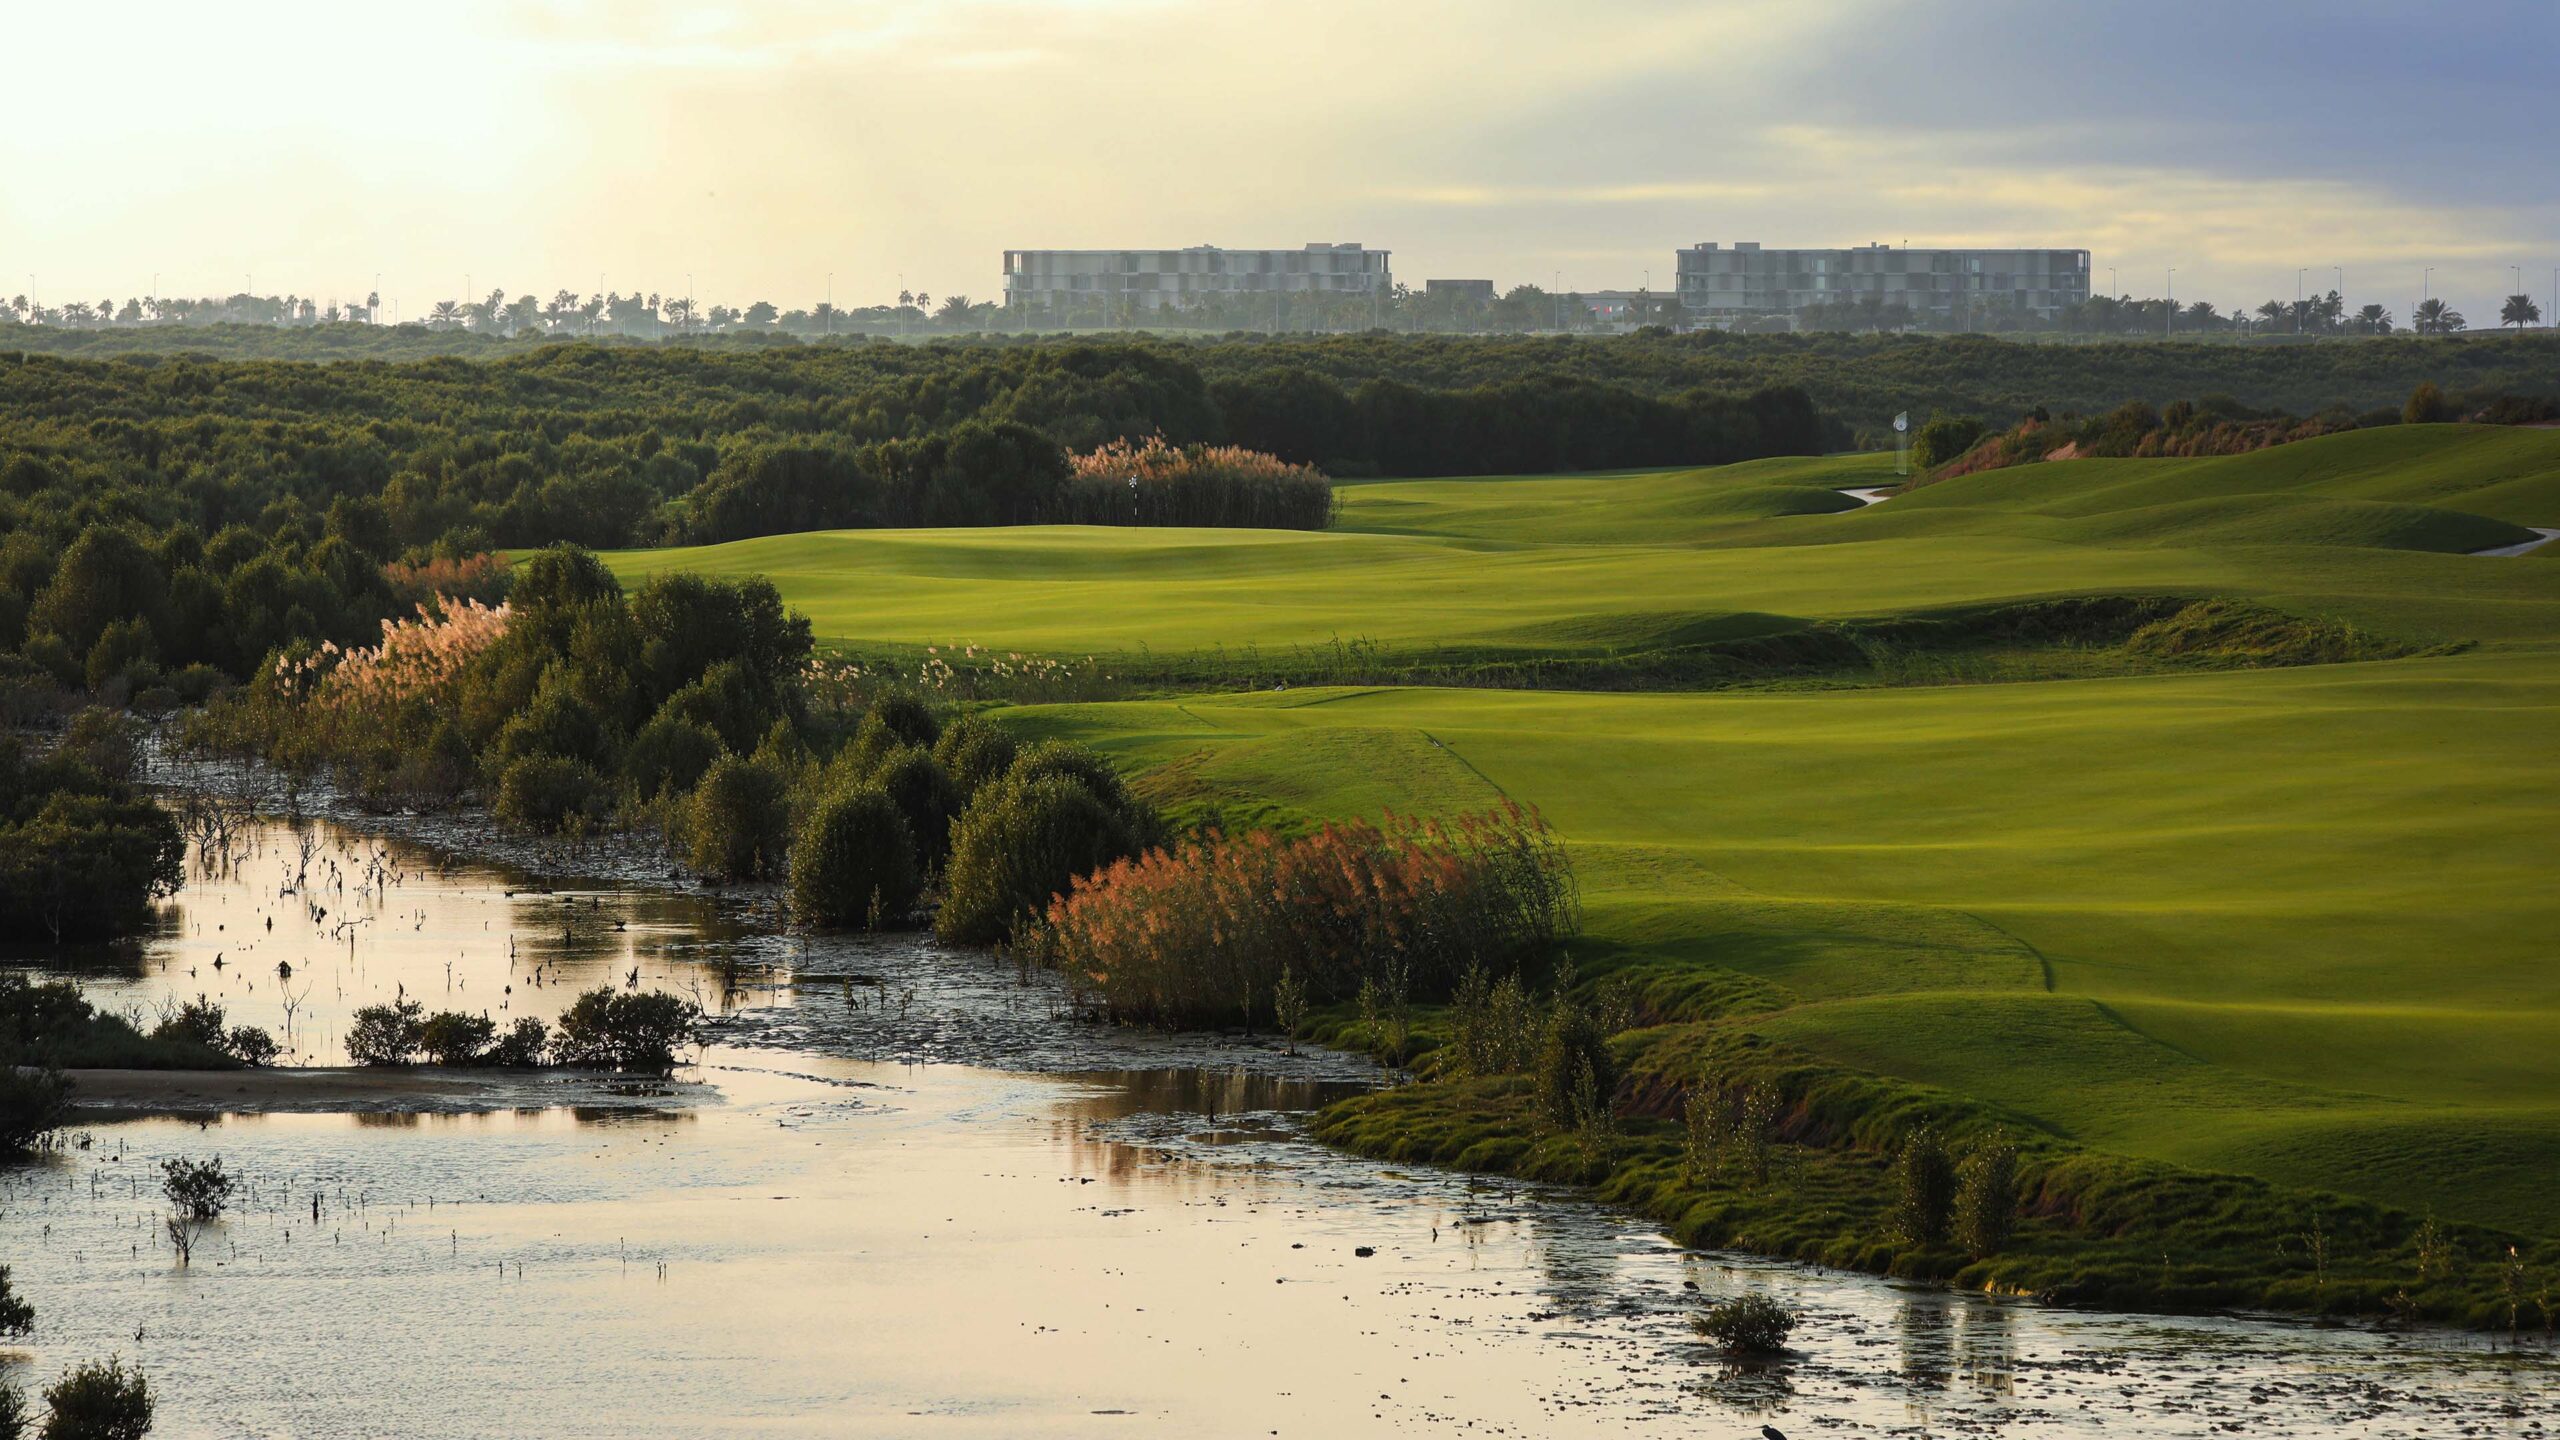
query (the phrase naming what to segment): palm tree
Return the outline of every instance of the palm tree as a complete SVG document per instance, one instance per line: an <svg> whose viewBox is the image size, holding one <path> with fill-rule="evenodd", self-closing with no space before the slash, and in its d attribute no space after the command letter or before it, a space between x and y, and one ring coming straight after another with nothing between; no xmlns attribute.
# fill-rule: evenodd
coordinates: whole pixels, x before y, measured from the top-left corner
<svg viewBox="0 0 2560 1440"><path fill-rule="evenodd" d="M2372 335L2388 335L2392 328L2393 318L2388 310L2380 304L2367 304L2358 311L2357 322L2361 333Z"/></svg>
<svg viewBox="0 0 2560 1440"><path fill-rule="evenodd" d="M2513 294L2505 299L2501 313L2501 325L2513 325L2520 330L2528 324L2538 322L2541 316L2538 306L2527 294Z"/></svg>
<svg viewBox="0 0 2560 1440"><path fill-rule="evenodd" d="M451 329L461 324L464 318L463 309L456 301L448 299L436 302L428 315L428 326L433 329Z"/></svg>
<svg viewBox="0 0 2560 1440"><path fill-rule="evenodd" d="M2457 332L2467 328L2467 321L2459 312L2454 310L2442 299L2430 298L2421 302L2413 313L2414 328L2420 335L2439 335Z"/></svg>
<svg viewBox="0 0 2560 1440"><path fill-rule="evenodd" d="M970 316L971 303L965 295L947 295L937 313L937 318L946 323L955 324L965 322Z"/></svg>

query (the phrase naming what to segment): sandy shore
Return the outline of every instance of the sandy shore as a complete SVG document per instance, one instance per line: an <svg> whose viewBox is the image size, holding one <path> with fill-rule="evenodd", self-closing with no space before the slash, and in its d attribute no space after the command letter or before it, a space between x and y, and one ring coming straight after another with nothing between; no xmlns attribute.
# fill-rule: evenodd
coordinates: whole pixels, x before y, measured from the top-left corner
<svg viewBox="0 0 2560 1440"><path fill-rule="evenodd" d="M73 1082L72 1104L81 1110L150 1114L269 1113L457 1113L547 1107L683 1108L717 1097L715 1088L704 1083L572 1070L466 1070L429 1067L399 1068L310 1067L216 1071L77 1069L65 1072Z"/></svg>

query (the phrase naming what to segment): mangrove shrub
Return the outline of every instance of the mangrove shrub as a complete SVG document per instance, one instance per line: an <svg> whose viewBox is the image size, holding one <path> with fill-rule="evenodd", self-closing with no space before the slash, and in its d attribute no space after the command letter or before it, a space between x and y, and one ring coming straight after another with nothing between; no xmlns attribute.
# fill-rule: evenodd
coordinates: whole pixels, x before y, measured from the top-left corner
<svg viewBox="0 0 2560 1440"><path fill-rule="evenodd" d="M128 1369L113 1357L103 1362L87 1362L71 1367L43 1393L49 1412L40 1434L43 1440L142 1440L153 1424L154 1406L146 1379L138 1369Z"/></svg>
<svg viewBox="0 0 2560 1440"><path fill-rule="evenodd" d="M1720 1302L1692 1323L1697 1332L1733 1355L1773 1355L1783 1352L1797 1320L1783 1305L1764 1293L1754 1291Z"/></svg>
<svg viewBox="0 0 2560 1440"><path fill-rule="evenodd" d="M1115 808L1079 778L1065 773L1031 773L1020 761L1006 777L979 794L956 825L936 932L952 941L984 944L1003 940L1018 925L1033 918L1077 879L1137 850L1140 832L1126 808Z"/></svg>
<svg viewBox="0 0 2560 1440"><path fill-rule="evenodd" d="M775 877L784 873L789 835L789 795L785 779L772 764L728 754L713 763L687 801L681 823L689 861L697 872L716 880L741 881Z"/></svg>
<svg viewBox="0 0 2560 1440"><path fill-rule="evenodd" d="M604 986L582 994L561 1017L552 1050L558 1064L664 1074L673 1069L677 1051L695 1040L702 1012L690 1001L664 993L618 993Z"/></svg>
<svg viewBox="0 0 2560 1440"><path fill-rule="evenodd" d="M920 889L920 866L908 821L888 792L877 784L841 787L821 799L800 832L792 852L790 883L792 910L806 923L827 928L876 927L901 921L914 909Z"/></svg>

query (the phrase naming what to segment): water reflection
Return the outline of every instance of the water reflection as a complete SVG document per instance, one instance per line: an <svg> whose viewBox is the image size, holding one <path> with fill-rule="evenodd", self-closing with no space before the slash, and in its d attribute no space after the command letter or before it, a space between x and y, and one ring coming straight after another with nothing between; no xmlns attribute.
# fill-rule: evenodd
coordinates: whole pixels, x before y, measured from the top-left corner
<svg viewBox="0 0 2560 1440"><path fill-rule="evenodd" d="M1900 1352L1900 1375L1908 1387L1923 1392L1944 1389L1953 1369L1951 1298L1935 1294L1910 1297L1899 1310L1896 1326Z"/></svg>
<svg viewBox="0 0 2560 1440"><path fill-rule="evenodd" d="M257 823L242 830L226 865L192 850L189 883L161 909L149 935L123 944L29 957L45 972L80 979L100 1006L148 1025L176 1005L202 997L222 1004L230 1021L273 1032L293 1064L343 1064L343 1034L356 1008L405 998L507 1022L525 1014L552 1021L580 992L597 987L674 990L717 1010L745 991L740 968L760 966L752 933L709 898L656 889L553 887L498 868L459 861L418 846L352 831L325 820ZM759 993L755 1005L790 1004L789 993Z"/></svg>

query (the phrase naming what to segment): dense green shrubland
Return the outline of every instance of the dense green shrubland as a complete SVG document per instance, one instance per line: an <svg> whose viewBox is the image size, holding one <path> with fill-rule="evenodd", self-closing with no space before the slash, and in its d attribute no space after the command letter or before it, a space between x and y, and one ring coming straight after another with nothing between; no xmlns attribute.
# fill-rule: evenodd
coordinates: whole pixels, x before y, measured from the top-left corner
<svg viewBox="0 0 2560 1440"><path fill-rule="evenodd" d="M184 523L205 537L238 523L261 537L318 524L338 499L376 501L378 524L362 538L450 556L567 541L601 546L848 524L986 524L1061 518L1066 452L1158 436L1172 446L1285 443L1282 459L1358 470L1466 473L1693 463L1820 449L1821 425L1799 393L1651 392L1593 379L1553 379L1527 354L1456 386L1381 378L1308 405L1301 384L1264 402L1257 367L1209 382L1208 369L1238 358L1178 345L1144 342L1003 347L832 347L731 353L559 346L499 361L323 366L182 356L108 362L0 355L0 522L62 534L95 518L122 521L154 536Z"/></svg>
<svg viewBox="0 0 2560 1440"><path fill-rule="evenodd" d="M759 335L661 348L621 345L627 353L725 357L761 363L802 350L836 354L846 377L954 372L1010 354L1137 350L1176 358L1200 370L1230 428L1222 437L1164 429L1175 440L1218 438L1320 463L1352 452L1301 451L1272 441L1279 435L1341 430L1349 396L1370 380L1390 380L1430 391L1462 391L1549 376L1661 398L1697 389L1741 394L1765 385L1800 386L1821 410L1882 441L1896 411L1977 413L2004 427L2038 405L2093 414L2140 396L2219 393L2305 415L2336 404L2355 414L2400 402L2420 380L2435 379L2456 396L2549 393L2555 341L2547 334L2220 343L2134 337L2063 343L2022 342L1991 335L1685 333L1653 330L1609 338L1508 335L1309 334L1091 338L1000 337L917 345L862 343L776 348ZM73 356L188 356L320 360L371 358L374 369L460 363L462 355L509 364L600 347L555 340L516 341L462 330L342 325L300 329L240 326L99 329L11 329L0 347ZM1091 432L1068 441L1081 449L1104 438Z"/></svg>
<svg viewBox="0 0 2560 1440"><path fill-rule="evenodd" d="M1324 526L1333 505L1319 462L1352 473L1481 473L1709 462L1819 450L1824 427L1800 391L1652 394L1588 379L1530 379L1524 370L1450 389L1379 378L1345 391L1328 381L1247 373L1208 380L1209 353L1158 343L1010 347L828 347L703 351L561 346L497 361L323 366L178 355L103 362L0 353L0 709L26 719L62 690L163 710L194 702L297 644L370 645L383 622L437 596L496 600L507 577L488 551L567 543L603 547L725 540L817 528L1065 523ZM1233 445L1246 434L1289 446L1278 460ZM539 799L570 799L558 773Z"/></svg>
<svg viewBox="0 0 2560 1440"><path fill-rule="evenodd" d="M289 655L212 706L189 727L190 744L333 773L356 797L376 804L449 807L484 798L500 822L541 835L655 827L698 874L719 882L786 880L797 916L818 927L899 926L936 896L942 933L981 944L1004 939L1080 877L1162 840L1162 824L1091 751L1056 742L1024 748L982 718L944 718L912 694L848 689L839 670L811 662L807 622L784 612L770 583L663 576L628 596L589 552L558 546L524 562L506 607L457 606L390 629L380 647ZM378 1006L351 1031L349 1046L362 1063L402 1063L413 1054L478 1055L494 1038L455 1019L437 1039L424 1015Z"/></svg>
<svg viewBox="0 0 2560 1440"><path fill-rule="evenodd" d="M2383 407L2354 415L2338 407L2307 418L2248 407L2224 394L2171 402L2164 407L2133 399L2097 415L2056 415L2038 405L2005 431L1988 433L1982 422L1970 416L1939 415L1924 424L1913 441L1911 461L1929 474L1915 484L2052 459L2109 458L2182 458L2241 454L2351 430L2407 423L2439 423L2474 417L2487 424L2530 424L2560 418L2560 399L2505 395L2457 408L2431 380L2420 384L2402 408Z"/></svg>
<svg viewBox="0 0 2560 1440"><path fill-rule="evenodd" d="M190 729L199 745L251 751L296 769L331 768L359 797L389 805L450 805L472 790L486 793L503 820L537 832L581 831L606 824L628 803L673 803L719 778L702 845L724 857L744 853L742 864L709 867L725 872L761 870L755 851L768 832L730 832L754 817L756 796L770 789L751 759L759 736L798 721L802 668L811 648L805 621L786 614L769 583L667 577L628 597L591 554L560 547L523 564L512 602L502 610L454 606L386 631L382 644L360 650L300 647L203 715Z"/></svg>
<svg viewBox="0 0 2560 1440"><path fill-rule="evenodd" d="M64 743L39 758L16 736L0 735L0 934L20 942L104 939L131 932L147 921L152 903L175 889L181 880L184 844L175 821L137 788L132 745L100 711L76 720Z"/></svg>

